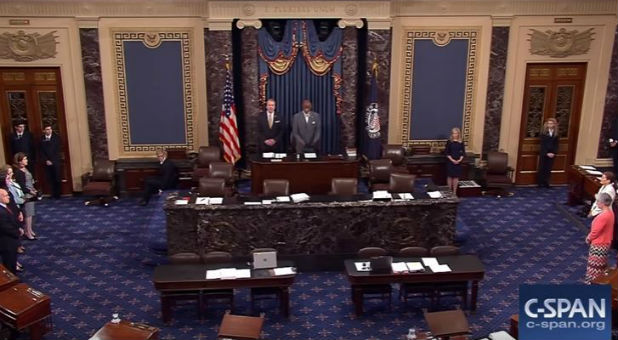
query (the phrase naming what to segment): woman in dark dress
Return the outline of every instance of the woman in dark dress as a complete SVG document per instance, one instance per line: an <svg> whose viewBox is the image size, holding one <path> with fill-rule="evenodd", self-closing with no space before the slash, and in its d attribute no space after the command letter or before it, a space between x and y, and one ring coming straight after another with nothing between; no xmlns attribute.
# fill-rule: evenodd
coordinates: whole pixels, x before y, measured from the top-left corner
<svg viewBox="0 0 618 340"><path fill-rule="evenodd" d="M545 122L543 131L540 137L540 151L539 156L538 177L537 179L539 187L549 188L550 178L555 156L558 150L559 135L558 132L558 124L555 118L550 118Z"/></svg>
<svg viewBox="0 0 618 340"><path fill-rule="evenodd" d="M445 152L447 159L446 165L447 175L447 184L456 196L457 193L458 183L462 173L461 163L465 156L465 147L461 137L461 132L459 128L453 128L451 131L451 136L446 145Z"/></svg>

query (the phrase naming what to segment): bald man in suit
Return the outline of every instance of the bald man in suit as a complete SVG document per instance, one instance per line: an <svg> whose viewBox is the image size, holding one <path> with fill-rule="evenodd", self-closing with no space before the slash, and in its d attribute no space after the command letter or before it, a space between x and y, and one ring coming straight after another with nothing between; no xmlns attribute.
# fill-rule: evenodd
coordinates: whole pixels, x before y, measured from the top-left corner
<svg viewBox="0 0 618 340"><path fill-rule="evenodd" d="M311 101L305 99L302 103L303 110L294 115L292 121L292 128L291 141L296 153L311 152L319 152L321 133L321 120L319 114L311 110L312 106Z"/></svg>

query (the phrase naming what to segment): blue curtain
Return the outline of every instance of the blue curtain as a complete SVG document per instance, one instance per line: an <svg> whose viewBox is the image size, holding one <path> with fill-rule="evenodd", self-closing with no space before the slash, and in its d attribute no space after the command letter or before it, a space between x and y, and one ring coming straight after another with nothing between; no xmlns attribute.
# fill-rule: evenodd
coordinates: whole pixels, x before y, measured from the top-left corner
<svg viewBox="0 0 618 340"><path fill-rule="evenodd" d="M313 105L313 110L319 113L322 121L321 142L321 152L332 154L342 153L339 111L341 99L340 89L341 83L341 57L343 33L341 29L335 27L326 41L320 41L312 20L288 20L282 41L278 42L273 39L265 28L260 29L258 34L261 105L265 104L266 99L271 98L275 99L277 103L277 111L283 118L286 129L284 144L287 150L290 143L291 121L293 115L301 110L302 99L310 99Z"/></svg>

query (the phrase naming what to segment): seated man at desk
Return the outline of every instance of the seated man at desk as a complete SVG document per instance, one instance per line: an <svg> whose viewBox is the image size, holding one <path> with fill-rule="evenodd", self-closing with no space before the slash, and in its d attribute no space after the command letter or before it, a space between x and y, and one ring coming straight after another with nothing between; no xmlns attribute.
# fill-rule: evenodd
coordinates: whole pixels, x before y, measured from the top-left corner
<svg viewBox="0 0 618 340"><path fill-rule="evenodd" d="M160 190L166 190L175 187L178 179L178 172L177 168L173 162L167 158L167 151L163 150L157 150L156 155L159 161L159 176L151 176L145 179L144 184L145 188L142 200L138 203L143 206L147 205L151 196Z"/></svg>
<svg viewBox="0 0 618 340"><path fill-rule="evenodd" d="M283 125L278 114L275 111L276 104L274 99L268 99L266 106L266 112L258 117L258 148L259 152L283 152L282 138L283 132Z"/></svg>
<svg viewBox="0 0 618 340"><path fill-rule="evenodd" d="M291 142L296 153L313 152L319 152L321 128L321 122L320 115L312 110L312 104L310 100L304 99L302 103L302 111L295 114L292 120L292 125Z"/></svg>

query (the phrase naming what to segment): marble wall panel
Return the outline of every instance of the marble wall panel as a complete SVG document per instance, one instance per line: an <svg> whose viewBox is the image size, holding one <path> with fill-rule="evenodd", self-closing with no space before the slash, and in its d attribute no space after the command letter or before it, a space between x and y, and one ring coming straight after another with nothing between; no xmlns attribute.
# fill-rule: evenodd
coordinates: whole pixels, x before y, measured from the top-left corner
<svg viewBox="0 0 618 340"><path fill-rule="evenodd" d="M101 71L101 67L98 32L97 28L80 28L80 37L86 97L90 144L93 159L100 158L108 159L108 148L105 117L105 112Z"/></svg>
<svg viewBox="0 0 618 340"><path fill-rule="evenodd" d="M262 110L259 101L258 57L258 47L257 30L252 27L247 27L242 30L241 37L241 47L242 81L243 103L243 116L241 119L244 126L244 133L241 137L241 145L244 145L243 154L248 155L257 153L257 119Z"/></svg>
<svg viewBox="0 0 618 340"><path fill-rule="evenodd" d="M618 118L618 28L617 28L614 41L609 75L609 79L606 96L602 127L601 130L597 158L607 158L611 157L608 142L607 142L610 137L610 131L614 123Z"/></svg>
<svg viewBox="0 0 618 340"><path fill-rule="evenodd" d="M509 27L493 27L492 32L490 63L485 116L482 153L486 155L488 151L497 151L499 146L499 142L504 93L506 65L509 36Z"/></svg>
<svg viewBox="0 0 618 340"><path fill-rule="evenodd" d="M345 147L356 147L356 118L357 104L358 82L358 29L354 27L345 27L343 36L342 75L343 80L342 91L343 102L342 103L342 112L340 117L341 125L341 144Z"/></svg>
<svg viewBox="0 0 618 340"><path fill-rule="evenodd" d="M368 30L366 64L366 71L367 75L365 85L365 93L370 94L370 79L371 67L375 59L378 63L377 92L380 122L381 122L381 143L388 143L388 126L389 122L388 118L389 110L390 83L391 63L391 54L392 32L390 29L386 30L372 30ZM363 103L364 106L369 103Z"/></svg>
<svg viewBox="0 0 618 340"><path fill-rule="evenodd" d="M225 61L226 63L226 55L229 59L231 65L232 53L232 31L212 31L204 28L204 36L206 63L208 122L208 135L209 145L220 145L218 132L226 74Z"/></svg>

